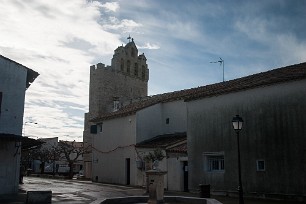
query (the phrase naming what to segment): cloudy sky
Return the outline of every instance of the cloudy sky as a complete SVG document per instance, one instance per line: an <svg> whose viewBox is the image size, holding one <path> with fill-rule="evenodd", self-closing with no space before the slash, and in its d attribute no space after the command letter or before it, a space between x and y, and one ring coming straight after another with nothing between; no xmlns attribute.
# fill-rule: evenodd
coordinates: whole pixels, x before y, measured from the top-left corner
<svg viewBox="0 0 306 204"><path fill-rule="evenodd" d="M255 1L213 0L135 0L103 1L75 0L71 1L55 0L2 0L0 6L0 54L18 62L40 73L40 75L27 91L24 118L25 125L24 132L26 136L39 137L58 137L63 140L73 140L82 141L83 121L84 112L88 112L89 66L101 62L109 66L113 53L117 47L128 42L127 37L131 35L139 49L139 53L145 53L150 71L149 95L157 94L215 83L222 81L222 66L218 63L209 63L224 58L225 81L255 73L306 61L306 1L300 0L259 0Z"/></svg>

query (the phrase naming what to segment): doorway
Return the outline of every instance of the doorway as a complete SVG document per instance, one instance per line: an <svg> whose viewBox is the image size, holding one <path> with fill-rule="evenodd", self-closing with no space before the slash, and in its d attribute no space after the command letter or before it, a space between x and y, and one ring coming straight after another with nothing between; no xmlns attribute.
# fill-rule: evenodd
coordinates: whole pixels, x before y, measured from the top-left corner
<svg viewBox="0 0 306 204"><path fill-rule="evenodd" d="M183 164L183 176L184 186L183 184L184 188L184 192L188 192L189 191L188 186L188 161L184 161Z"/></svg>
<svg viewBox="0 0 306 204"><path fill-rule="evenodd" d="M126 166L125 164L126 168L126 185L130 185L130 158L126 158L126 162L125 160Z"/></svg>

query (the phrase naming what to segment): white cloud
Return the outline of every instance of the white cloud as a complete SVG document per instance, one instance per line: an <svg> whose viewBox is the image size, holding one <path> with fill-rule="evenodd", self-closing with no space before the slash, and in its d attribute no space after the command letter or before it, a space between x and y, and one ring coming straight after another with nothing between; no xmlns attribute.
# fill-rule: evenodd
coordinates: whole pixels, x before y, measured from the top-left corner
<svg viewBox="0 0 306 204"><path fill-rule="evenodd" d="M156 44L147 43L146 42L144 46L138 46L138 49L160 49L160 46Z"/></svg>
<svg viewBox="0 0 306 204"><path fill-rule="evenodd" d="M100 18L100 10L103 5L98 2L87 2L82 0L68 1L55 0L49 1L42 1L34 0L25 2L20 0L12 0L0 4L0 19L1 23L0 32L0 38L2 42L0 46L0 53L5 56L22 64L40 73L38 77L26 92L25 121L31 119L38 123L39 126L27 127L27 134L39 137L52 137L56 136L61 137L69 134L72 139L80 140L79 136L82 136L83 123L82 118L84 113L88 111L88 103L89 67L98 56L111 56L115 47L121 44L118 36L103 30L101 26L98 22ZM67 106L70 103L76 103L75 108ZM107 4L110 9L112 4Z"/></svg>
<svg viewBox="0 0 306 204"><path fill-rule="evenodd" d="M125 19L121 20L120 20L113 16L112 16L107 19L104 19L103 24L103 26L102 26L104 30L119 32L123 33L127 33L136 32L136 30L134 29L141 27L142 25L132 20Z"/></svg>
<svg viewBox="0 0 306 204"><path fill-rule="evenodd" d="M105 8L107 10L105 11L109 11L116 12L119 8L119 3L117 2L106 2L106 3L101 5L101 7Z"/></svg>

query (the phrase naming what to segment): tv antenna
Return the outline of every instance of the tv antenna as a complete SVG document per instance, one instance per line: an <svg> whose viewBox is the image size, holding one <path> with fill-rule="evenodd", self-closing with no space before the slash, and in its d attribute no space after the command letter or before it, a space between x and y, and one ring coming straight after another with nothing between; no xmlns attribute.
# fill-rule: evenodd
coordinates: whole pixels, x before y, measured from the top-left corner
<svg viewBox="0 0 306 204"><path fill-rule="evenodd" d="M220 67L222 64L223 68L223 83L224 81L224 60L220 57L219 56L220 60L211 62L209 63L220 63Z"/></svg>

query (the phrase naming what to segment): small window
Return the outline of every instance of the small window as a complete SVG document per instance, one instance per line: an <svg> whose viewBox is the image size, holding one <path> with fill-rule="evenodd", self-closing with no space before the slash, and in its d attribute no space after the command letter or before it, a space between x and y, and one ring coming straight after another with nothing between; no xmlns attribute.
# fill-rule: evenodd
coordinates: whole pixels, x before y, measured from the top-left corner
<svg viewBox="0 0 306 204"><path fill-rule="evenodd" d="M113 111L115 111L119 110L120 106L120 101L117 99L113 101Z"/></svg>
<svg viewBox="0 0 306 204"><path fill-rule="evenodd" d="M208 171L224 171L224 156L212 156L208 158Z"/></svg>
<svg viewBox="0 0 306 204"><path fill-rule="evenodd" d="M121 57L121 61L120 66L121 71L124 71L124 61Z"/></svg>
<svg viewBox="0 0 306 204"><path fill-rule="evenodd" d="M129 59L127 62L127 73L130 74L130 68L131 64Z"/></svg>
<svg viewBox="0 0 306 204"><path fill-rule="evenodd" d="M97 132L102 132L102 129L103 123L98 123L97 126Z"/></svg>
<svg viewBox="0 0 306 204"><path fill-rule="evenodd" d="M92 134L97 134L97 125L91 125L90 132Z"/></svg>
<svg viewBox="0 0 306 204"><path fill-rule="evenodd" d="M206 152L208 153L204 153L204 170L208 172L224 172L225 168L224 161L224 153L222 152Z"/></svg>
<svg viewBox="0 0 306 204"><path fill-rule="evenodd" d="M257 171L265 171L265 161L263 160L257 160Z"/></svg>
<svg viewBox="0 0 306 204"><path fill-rule="evenodd" d="M145 80L145 73L146 71L145 66L142 66L142 79Z"/></svg>
<svg viewBox="0 0 306 204"><path fill-rule="evenodd" d="M134 75L137 76L138 76L138 65L139 64L135 63L134 70Z"/></svg>
<svg viewBox="0 0 306 204"><path fill-rule="evenodd" d="M167 118L166 119L166 124L169 124L169 120L171 119Z"/></svg>

